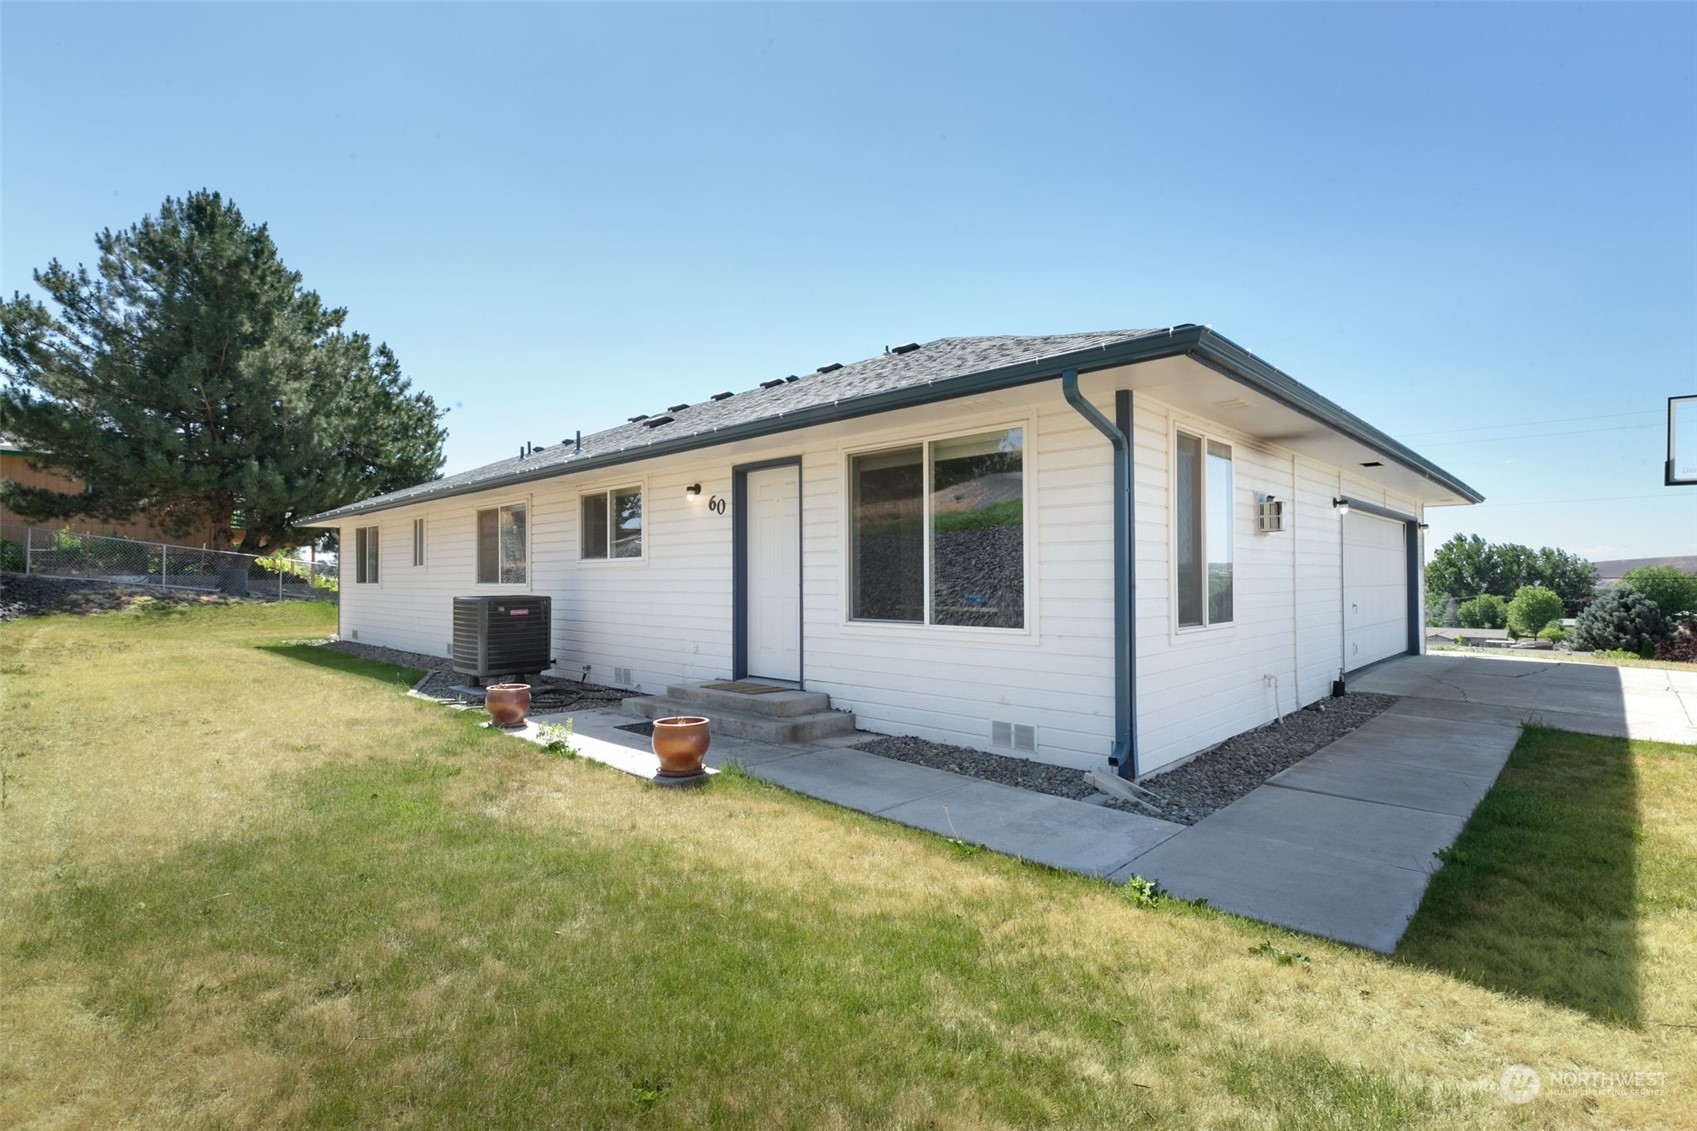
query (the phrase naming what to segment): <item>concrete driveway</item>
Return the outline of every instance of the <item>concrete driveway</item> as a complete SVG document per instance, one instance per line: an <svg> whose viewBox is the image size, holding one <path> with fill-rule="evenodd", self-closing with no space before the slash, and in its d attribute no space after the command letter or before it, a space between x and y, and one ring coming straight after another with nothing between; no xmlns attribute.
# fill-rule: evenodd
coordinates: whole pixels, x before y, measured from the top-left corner
<svg viewBox="0 0 1697 1131"><path fill-rule="evenodd" d="M1526 723L1585 733L1697 744L1697 673L1565 663L1547 659L1440 654L1394 659L1350 678L1348 689L1401 696L1390 710L1265 783L1241 799L1140 854L1117 875L1144 875L1184 898L1203 898L1222 910L1387 953L1394 950L1439 863L1435 854L1453 844L1471 813L1493 783Z"/></svg>
<svg viewBox="0 0 1697 1131"><path fill-rule="evenodd" d="M1476 655L1443 652L1386 661L1349 680L1349 689L1405 696L1415 702L1402 704L1404 712L1457 721L1499 721L1507 714L1519 722L1584 733L1697 745L1697 671L1626 668L1560 661L1549 657Z"/></svg>

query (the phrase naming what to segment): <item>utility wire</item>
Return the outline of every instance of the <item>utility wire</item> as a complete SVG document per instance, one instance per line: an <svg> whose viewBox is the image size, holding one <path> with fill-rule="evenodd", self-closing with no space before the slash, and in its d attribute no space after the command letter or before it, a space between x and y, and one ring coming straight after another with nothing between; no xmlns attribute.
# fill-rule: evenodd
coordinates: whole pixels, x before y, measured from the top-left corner
<svg viewBox="0 0 1697 1131"><path fill-rule="evenodd" d="M1432 448L1465 444L1488 443L1510 443L1522 440L1611 432L1620 433L1660 428L1660 424L1646 424L1642 425L1617 425L1604 428L1552 432L1530 433L1456 440L1428 441L1419 444L1425 448Z"/></svg>
<svg viewBox="0 0 1697 1131"><path fill-rule="evenodd" d="M1405 434L1405 438L1414 438L1490 430L1508 427L1529 426L1641 416L1662 417L1660 412L1648 410L1613 414L1596 414L1579 417L1524 421L1513 424L1498 423L1471 427L1440 430L1424 433Z"/></svg>

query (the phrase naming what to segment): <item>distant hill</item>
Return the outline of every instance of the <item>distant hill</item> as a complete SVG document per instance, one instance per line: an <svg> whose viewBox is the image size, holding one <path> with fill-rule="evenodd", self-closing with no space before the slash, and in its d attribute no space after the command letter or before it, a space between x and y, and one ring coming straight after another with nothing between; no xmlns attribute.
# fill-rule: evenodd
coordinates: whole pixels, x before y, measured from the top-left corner
<svg viewBox="0 0 1697 1131"><path fill-rule="evenodd" d="M1602 588L1612 588L1629 569L1650 566L1671 566L1687 573L1697 573L1697 555L1675 555L1669 556L1611 560L1592 562L1597 572L1597 585Z"/></svg>

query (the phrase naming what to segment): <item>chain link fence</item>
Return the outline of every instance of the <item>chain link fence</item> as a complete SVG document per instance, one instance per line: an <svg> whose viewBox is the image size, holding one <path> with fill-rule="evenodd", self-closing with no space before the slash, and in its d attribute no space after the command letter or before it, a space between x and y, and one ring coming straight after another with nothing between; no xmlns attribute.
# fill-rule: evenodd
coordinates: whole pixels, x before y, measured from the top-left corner
<svg viewBox="0 0 1697 1131"><path fill-rule="evenodd" d="M131 585L149 585L269 599L337 600L339 587L337 564L186 547L121 538L77 533L69 529L50 530L18 523L0 522L0 570L56 578L99 580Z"/></svg>

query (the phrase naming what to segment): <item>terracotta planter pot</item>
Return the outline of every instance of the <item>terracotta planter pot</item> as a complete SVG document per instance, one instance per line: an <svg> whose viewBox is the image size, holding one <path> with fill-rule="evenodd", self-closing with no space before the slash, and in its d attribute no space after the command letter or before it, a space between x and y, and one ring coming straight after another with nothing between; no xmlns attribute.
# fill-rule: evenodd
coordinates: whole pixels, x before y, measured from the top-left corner
<svg viewBox="0 0 1697 1131"><path fill-rule="evenodd" d="M703 759L710 742L707 718L698 716L677 716L655 720L651 744L660 761L659 776L670 778L698 776L703 772Z"/></svg>
<svg viewBox="0 0 1697 1131"><path fill-rule="evenodd" d="M516 729L525 726L525 716L531 704L530 685L521 683L491 684L486 690L485 706L491 716L492 725L505 729Z"/></svg>

